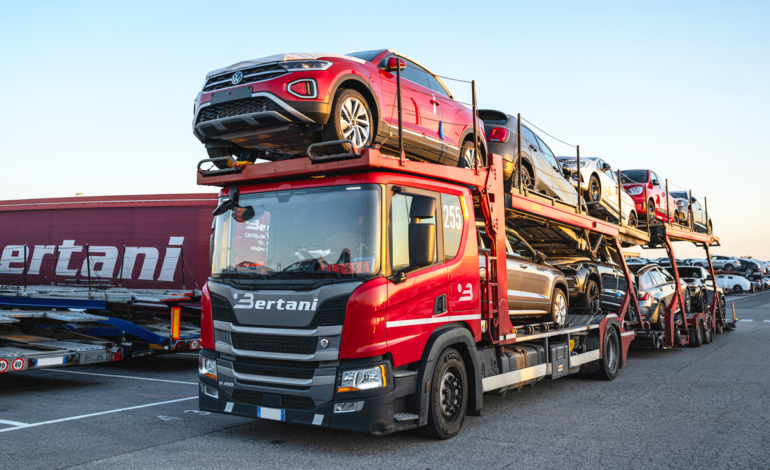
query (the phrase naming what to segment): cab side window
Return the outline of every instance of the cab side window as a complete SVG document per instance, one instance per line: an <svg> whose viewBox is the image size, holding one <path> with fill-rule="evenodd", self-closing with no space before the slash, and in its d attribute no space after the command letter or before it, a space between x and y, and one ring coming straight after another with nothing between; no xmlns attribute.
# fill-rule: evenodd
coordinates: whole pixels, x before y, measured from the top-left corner
<svg viewBox="0 0 770 470"><path fill-rule="evenodd" d="M391 266L394 273L410 266L409 251L409 225L413 222L410 217L410 211L413 195L397 193L392 196L391 205L390 223L391 233ZM436 216L429 218L423 218L419 220L419 224L436 224ZM434 238L434 263L443 262L438 258L437 245L437 240Z"/></svg>
<svg viewBox="0 0 770 470"><path fill-rule="evenodd" d="M462 237L463 225L464 221L462 209L459 197L455 195L442 194L441 198L443 238L444 244L444 259L447 261L453 259L458 253Z"/></svg>

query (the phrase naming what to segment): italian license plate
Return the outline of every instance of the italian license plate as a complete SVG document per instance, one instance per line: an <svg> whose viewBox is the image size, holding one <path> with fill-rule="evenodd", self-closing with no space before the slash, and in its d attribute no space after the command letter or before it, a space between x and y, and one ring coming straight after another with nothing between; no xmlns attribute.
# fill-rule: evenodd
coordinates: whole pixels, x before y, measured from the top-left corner
<svg viewBox="0 0 770 470"><path fill-rule="evenodd" d="M54 365L59 365L64 364L64 357L56 357L52 358L45 358L37 359L36 367L40 367Z"/></svg>
<svg viewBox="0 0 770 470"><path fill-rule="evenodd" d="M257 418L273 420L280 421L285 421L285 410L258 406L257 409Z"/></svg>

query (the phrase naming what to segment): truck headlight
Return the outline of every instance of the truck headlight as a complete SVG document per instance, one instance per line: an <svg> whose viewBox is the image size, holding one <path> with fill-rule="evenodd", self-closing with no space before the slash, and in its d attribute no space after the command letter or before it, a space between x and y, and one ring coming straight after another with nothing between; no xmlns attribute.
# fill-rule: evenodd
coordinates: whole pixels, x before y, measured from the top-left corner
<svg viewBox="0 0 770 470"><path fill-rule="evenodd" d="M386 386L386 372L384 364L371 368L346 371L342 373L341 385L337 388L337 392L345 392L366 390L384 387Z"/></svg>
<svg viewBox="0 0 770 470"><path fill-rule="evenodd" d="M208 358L203 356L199 356L199 374L207 377L213 380L217 380L217 371L216 360Z"/></svg>
<svg viewBox="0 0 770 470"><path fill-rule="evenodd" d="M627 191L628 194L632 196L641 194L643 192L643 188L640 186L635 186L637 187L633 187L628 190Z"/></svg>

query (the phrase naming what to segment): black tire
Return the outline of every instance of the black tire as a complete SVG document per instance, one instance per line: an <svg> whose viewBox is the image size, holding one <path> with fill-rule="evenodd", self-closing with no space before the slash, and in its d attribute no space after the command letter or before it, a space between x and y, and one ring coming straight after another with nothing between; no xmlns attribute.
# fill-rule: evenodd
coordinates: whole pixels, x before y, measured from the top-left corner
<svg viewBox="0 0 770 470"><path fill-rule="evenodd" d="M707 313L708 311L708 305L707 294L704 292L702 292L699 298L700 299L698 303L698 312L701 313Z"/></svg>
<svg viewBox="0 0 770 470"><path fill-rule="evenodd" d="M610 326L605 332L602 350L602 357L599 362L599 369L591 377L602 380L611 381L617 377L619 370L621 359L621 353L620 337L615 327Z"/></svg>
<svg viewBox="0 0 770 470"><path fill-rule="evenodd" d="M626 311L626 314L624 318L624 321L631 322L635 322L633 323L639 322L639 317L636 311L636 308L634 302L630 301Z"/></svg>
<svg viewBox="0 0 770 470"><path fill-rule="evenodd" d="M461 356L455 349L447 348L438 358L432 379L428 409L428 422L424 429L424 433L431 437L438 439L449 439L458 434L462 426L466 413L468 397L468 381L464 363Z"/></svg>
<svg viewBox="0 0 770 470"><path fill-rule="evenodd" d="M349 140L358 141L359 148L369 147L374 136L374 125L372 113L366 100L358 91L351 89L343 89L338 91L333 101L329 118L321 133L323 141ZM326 147L322 150L328 154L338 154L352 151L352 147L348 144L341 144Z"/></svg>
<svg viewBox="0 0 770 470"><path fill-rule="evenodd" d="M218 158L231 156L231 153L230 149L220 147L220 148L206 148L209 158ZM226 169L232 167L232 160L222 160L220 161L211 162L219 169Z"/></svg>
<svg viewBox="0 0 770 470"><path fill-rule="evenodd" d="M666 306L664 301L660 301L658 308L658 316L657 321L654 325L657 331L665 331L665 318Z"/></svg>
<svg viewBox="0 0 770 470"><path fill-rule="evenodd" d="M629 216L628 225L629 226L635 228L638 226L638 220L637 216L635 212L631 212Z"/></svg>
<svg viewBox="0 0 770 470"><path fill-rule="evenodd" d="M708 222L708 226L707 233L709 234L713 234L713 225L711 221Z"/></svg>
<svg viewBox="0 0 770 470"><path fill-rule="evenodd" d="M654 201L650 200L649 200L647 204L646 212L646 216L648 223L651 223L655 221L655 205Z"/></svg>
<svg viewBox="0 0 770 470"><path fill-rule="evenodd" d="M598 178L594 175L592 175L589 180L587 194L583 197L585 197L587 202L600 202L602 197L601 188Z"/></svg>
<svg viewBox="0 0 770 470"><path fill-rule="evenodd" d="M704 331L703 323L699 318L695 329L691 331L690 337L690 341L689 346L696 348L701 347L703 343Z"/></svg>
<svg viewBox="0 0 770 470"><path fill-rule="evenodd" d="M567 317L568 305L569 305L567 296L563 290L557 287L553 291L550 315L550 321L562 326L566 323Z"/></svg>
<svg viewBox="0 0 770 470"><path fill-rule="evenodd" d="M579 307L587 309L600 309L600 289L596 281L590 278L586 283L585 292L580 298L580 302Z"/></svg>
<svg viewBox="0 0 770 470"><path fill-rule="evenodd" d="M742 286L738 285L736 285L733 287L733 291L738 294L742 294L744 292Z"/></svg>
<svg viewBox="0 0 770 470"><path fill-rule="evenodd" d="M749 276L753 274L753 268L749 267L745 268L745 270L746 276Z"/></svg>
<svg viewBox="0 0 770 470"><path fill-rule="evenodd" d="M689 291L689 289L685 289L683 294L684 298L683 303L684 301L684 310L687 314L692 312L692 302L691 295Z"/></svg>
<svg viewBox="0 0 770 470"><path fill-rule="evenodd" d="M535 182L532 175L529 170L526 166L522 165L520 174L521 182L521 187L533 191L535 190Z"/></svg>
<svg viewBox="0 0 770 470"><path fill-rule="evenodd" d="M720 334L720 335L724 333L724 327L722 322L721 321L717 321L716 328L716 334Z"/></svg>
<svg viewBox="0 0 770 470"><path fill-rule="evenodd" d="M673 217L673 222L679 225L681 216L679 212L679 211L675 211Z"/></svg>
<svg viewBox="0 0 770 470"><path fill-rule="evenodd" d="M725 265L724 268L725 271L732 271L734 270L734 266L731 264L729 263Z"/></svg>
<svg viewBox="0 0 770 470"><path fill-rule="evenodd" d="M475 168L475 162L478 157L480 166L485 166L485 162L483 156L479 152L475 151L474 147L472 142L465 141L461 147L458 162L458 167L463 168Z"/></svg>
<svg viewBox="0 0 770 470"><path fill-rule="evenodd" d="M704 325L704 333L703 344L709 344L713 341L712 320L710 316L710 315L706 317L706 322Z"/></svg>

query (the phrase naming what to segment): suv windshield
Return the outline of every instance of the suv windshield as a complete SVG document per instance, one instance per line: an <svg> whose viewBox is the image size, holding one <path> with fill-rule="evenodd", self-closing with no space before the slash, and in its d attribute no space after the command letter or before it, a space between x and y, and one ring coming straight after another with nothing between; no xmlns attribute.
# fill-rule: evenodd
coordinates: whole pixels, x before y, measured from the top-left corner
<svg viewBox="0 0 770 470"><path fill-rule="evenodd" d="M380 271L381 188L377 185L356 185L280 191L240 195L238 209L219 215L216 220L215 239L211 273L215 277L226 277L230 275L275 279L332 277L337 278L357 278L374 276Z"/></svg>
<svg viewBox="0 0 770 470"><path fill-rule="evenodd" d="M630 170L628 171L624 171L621 173L622 177L621 183L647 183L649 174L647 170Z"/></svg>
<svg viewBox="0 0 770 470"><path fill-rule="evenodd" d="M374 58L378 55L383 52L383 48L379 50L375 50L358 52L350 53L345 54L345 55L358 58L370 62L372 62Z"/></svg>

